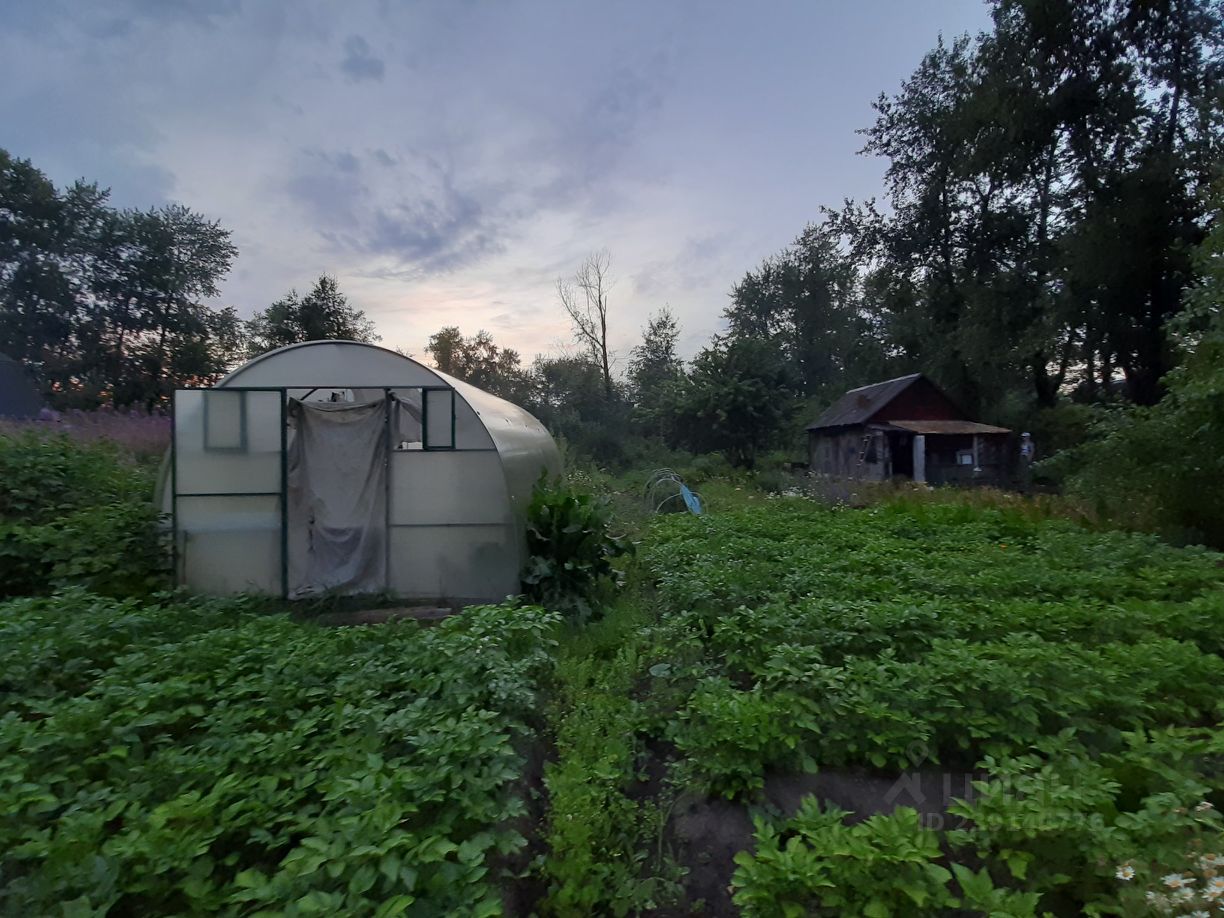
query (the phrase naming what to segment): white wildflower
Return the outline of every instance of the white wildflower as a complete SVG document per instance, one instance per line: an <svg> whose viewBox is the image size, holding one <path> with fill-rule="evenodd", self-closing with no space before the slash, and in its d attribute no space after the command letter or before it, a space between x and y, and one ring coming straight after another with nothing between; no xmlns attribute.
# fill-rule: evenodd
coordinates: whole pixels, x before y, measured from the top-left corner
<svg viewBox="0 0 1224 918"><path fill-rule="evenodd" d="M1135 874L1134 868L1128 864L1126 864L1118 867L1115 875L1119 880L1128 881L1134 878Z"/></svg>
<svg viewBox="0 0 1224 918"><path fill-rule="evenodd" d="M1189 913L1189 918L1210 918L1209 912L1205 910L1200 909Z"/></svg>
<svg viewBox="0 0 1224 918"><path fill-rule="evenodd" d="M1214 809L1213 804L1209 801L1203 800L1195 806L1196 812L1205 812Z"/></svg>
<svg viewBox="0 0 1224 918"><path fill-rule="evenodd" d="M1222 866L1224 866L1224 858L1214 853L1206 853L1199 858L1198 865L1201 870L1207 870Z"/></svg>
<svg viewBox="0 0 1224 918"><path fill-rule="evenodd" d="M1187 904L1193 901L1196 896L1195 891L1189 888L1180 888L1173 893L1171 898L1178 903Z"/></svg>
<svg viewBox="0 0 1224 918"><path fill-rule="evenodd" d="M1163 884L1171 889L1180 889L1193 883L1193 880L1179 873L1175 873L1164 876L1162 879Z"/></svg>
<svg viewBox="0 0 1224 918"><path fill-rule="evenodd" d="M1214 901L1224 897L1224 877L1214 877L1207 880L1207 884L1203 894L1205 899L1209 901Z"/></svg>

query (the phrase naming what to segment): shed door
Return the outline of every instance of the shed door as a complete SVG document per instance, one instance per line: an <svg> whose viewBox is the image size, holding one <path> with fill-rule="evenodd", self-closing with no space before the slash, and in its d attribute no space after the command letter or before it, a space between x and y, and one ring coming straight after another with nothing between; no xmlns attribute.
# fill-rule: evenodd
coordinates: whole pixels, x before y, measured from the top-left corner
<svg viewBox="0 0 1224 918"><path fill-rule="evenodd" d="M384 397L363 403L288 401L287 502L288 597L292 599L329 594L377 593L387 588L387 520L388 400Z"/></svg>

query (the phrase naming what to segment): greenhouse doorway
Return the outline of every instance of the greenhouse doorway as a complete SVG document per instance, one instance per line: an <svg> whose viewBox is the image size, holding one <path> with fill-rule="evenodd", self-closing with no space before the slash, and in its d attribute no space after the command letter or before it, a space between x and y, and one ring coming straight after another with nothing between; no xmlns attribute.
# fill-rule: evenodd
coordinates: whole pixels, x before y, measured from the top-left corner
<svg viewBox="0 0 1224 918"><path fill-rule="evenodd" d="M286 433L286 511L287 595L292 600L326 595L372 593L387 591L387 533L388 397L384 396L364 402L327 402L287 399L285 415Z"/></svg>

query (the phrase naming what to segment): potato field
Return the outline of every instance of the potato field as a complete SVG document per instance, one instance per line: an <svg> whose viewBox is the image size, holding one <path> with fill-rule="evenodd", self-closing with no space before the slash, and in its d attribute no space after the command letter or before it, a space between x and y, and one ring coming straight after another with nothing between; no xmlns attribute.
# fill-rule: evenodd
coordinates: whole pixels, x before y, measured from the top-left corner
<svg viewBox="0 0 1224 918"><path fill-rule="evenodd" d="M1013 501L888 499L868 508L829 508L802 495L770 496L748 481L707 483L708 515L614 515L636 549L615 562L622 579L581 616L516 600L473 608L430 627L413 621L325 628L310 609L254 597L207 599L169 590L140 501L152 467L105 445L0 436L0 555L8 596L0 605L0 913L15 915L866 915L1075 915L1214 914L1224 906L1224 729L1224 558L1205 549L1172 547L1149 536L1094 530ZM53 484L35 491L23 485L23 470ZM628 486L613 506L633 507Z"/></svg>

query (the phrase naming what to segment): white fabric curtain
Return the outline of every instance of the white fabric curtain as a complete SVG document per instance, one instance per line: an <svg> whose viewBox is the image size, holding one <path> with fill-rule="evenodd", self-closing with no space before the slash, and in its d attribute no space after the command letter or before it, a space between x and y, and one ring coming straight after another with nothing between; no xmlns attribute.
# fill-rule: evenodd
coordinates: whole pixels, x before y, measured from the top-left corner
<svg viewBox="0 0 1224 918"><path fill-rule="evenodd" d="M381 398L362 403L288 401L288 413L292 438L287 450L288 596L292 599L323 595L378 592L386 588L386 550L387 400Z"/></svg>

